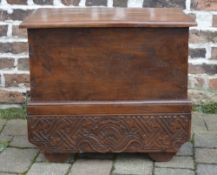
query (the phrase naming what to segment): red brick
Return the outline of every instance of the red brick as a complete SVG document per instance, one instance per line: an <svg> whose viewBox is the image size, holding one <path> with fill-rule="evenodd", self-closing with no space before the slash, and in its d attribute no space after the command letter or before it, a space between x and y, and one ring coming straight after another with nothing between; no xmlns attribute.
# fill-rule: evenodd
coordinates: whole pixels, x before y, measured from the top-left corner
<svg viewBox="0 0 217 175"><path fill-rule="evenodd" d="M29 87L29 74L4 74L5 80L5 87L17 87L25 85L27 87Z"/></svg>
<svg viewBox="0 0 217 175"><path fill-rule="evenodd" d="M8 58L0 58L0 69L9 69L14 68L14 59Z"/></svg>
<svg viewBox="0 0 217 175"><path fill-rule="evenodd" d="M23 4L21 5L26 4L27 4L27 0L7 0L8 3L13 5L14 4Z"/></svg>
<svg viewBox="0 0 217 175"><path fill-rule="evenodd" d="M4 36L8 36L7 35L8 26L6 25L0 25L0 37Z"/></svg>
<svg viewBox="0 0 217 175"><path fill-rule="evenodd" d="M4 21L8 19L9 19L9 13L8 15L7 11L3 10L0 10L0 21Z"/></svg>
<svg viewBox="0 0 217 175"><path fill-rule="evenodd" d="M53 4L53 0L34 0L32 1L36 4L43 5L52 5Z"/></svg>
<svg viewBox="0 0 217 175"><path fill-rule="evenodd" d="M144 0L143 3L143 7L160 7L160 8L165 7L172 8L170 7L177 8L183 8L184 10L185 6L185 0Z"/></svg>
<svg viewBox="0 0 217 175"><path fill-rule="evenodd" d="M29 59L27 58L22 58L18 59L18 70L29 70Z"/></svg>
<svg viewBox="0 0 217 175"><path fill-rule="evenodd" d="M68 6L69 5L78 6L80 2L80 0L62 0L62 2L63 4Z"/></svg>
<svg viewBox="0 0 217 175"><path fill-rule="evenodd" d="M192 4L191 5L192 9L201 10L207 10L216 11L217 9L217 0L192 0Z"/></svg>
<svg viewBox="0 0 217 175"><path fill-rule="evenodd" d="M18 28L20 27L17 25L13 25L12 30L12 35L18 37L23 37L27 38L27 30L25 29Z"/></svg>
<svg viewBox="0 0 217 175"><path fill-rule="evenodd" d="M14 9L12 13L11 15L10 13L10 19L14 20L18 20L21 21L25 18L31 13L32 13L32 10L26 10L18 9Z"/></svg>
<svg viewBox="0 0 217 175"><path fill-rule="evenodd" d="M11 104L18 103L18 104L26 102L25 101L25 99L23 94L19 92L9 91L4 90L0 90L0 103L8 103L6 104L10 103Z"/></svg>
<svg viewBox="0 0 217 175"><path fill-rule="evenodd" d="M194 74L203 74L204 72L204 70L201 65L197 65L189 64L189 73Z"/></svg>
<svg viewBox="0 0 217 175"><path fill-rule="evenodd" d="M0 46L0 53L12 53L16 54L21 53L28 52L28 44L25 42L15 42L11 43L1 43Z"/></svg>
<svg viewBox="0 0 217 175"><path fill-rule="evenodd" d="M86 0L86 6L107 6L107 0Z"/></svg>
<svg viewBox="0 0 217 175"><path fill-rule="evenodd" d="M209 88L212 90L217 90L217 78L212 78L214 79L210 79L209 82Z"/></svg>
<svg viewBox="0 0 217 175"><path fill-rule="evenodd" d="M217 15L213 15L213 27L217 27Z"/></svg>
<svg viewBox="0 0 217 175"><path fill-rule="evenodd" d="M189 39L190 43L202 43L211 42L215 42L213 43L217 42L217 32L206 31L190 30L190 37Z"/></svg>
<svg viewBox="0 0 217 175"><path fill-rule="evenodd" d="M193 58L205 58L206 53L206 49L204 48L193 48L195 49L191 49L190 48L189 53L192 59Z"/></svg>
<svg viewBox="0 0 217 175"><path fill-rule="evenodd" d="M128 0L113 0L113 6L116 7L127 7Z"/></svg>
<svg viewBox="0 0 217 175"><path fill-rule="evenodd" d="M217 65L213 64L209 64L211 65L207 64L197 65L189 64L189 73L194 74L204 74L213 75L217 74Z"/></svg>
<svg viewBox="0 0 217 175"><path fill-rule="evenodd" d="M212 47L211 54L211 59L213 59L217 60L217 47Z"/></svg>

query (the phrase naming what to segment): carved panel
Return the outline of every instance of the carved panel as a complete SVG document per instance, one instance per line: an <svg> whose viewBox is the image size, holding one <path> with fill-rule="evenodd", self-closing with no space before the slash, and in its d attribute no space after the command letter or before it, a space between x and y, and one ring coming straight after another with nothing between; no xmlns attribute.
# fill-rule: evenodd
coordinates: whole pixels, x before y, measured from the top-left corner
<svg viewBox="0 0 217 175"><path fill-rule="evenodd" d="M42 150L48 152L99 152L103 153L108 152L150 152L161 151L176 152L181 145L186 142L189 138L190 123L191 117L190 113L185 113L181 114L164 114L142 115L121 115L81 116L37 116L33 115L28 117L29 131L29 136L30 142L38 146Z"/></svg>

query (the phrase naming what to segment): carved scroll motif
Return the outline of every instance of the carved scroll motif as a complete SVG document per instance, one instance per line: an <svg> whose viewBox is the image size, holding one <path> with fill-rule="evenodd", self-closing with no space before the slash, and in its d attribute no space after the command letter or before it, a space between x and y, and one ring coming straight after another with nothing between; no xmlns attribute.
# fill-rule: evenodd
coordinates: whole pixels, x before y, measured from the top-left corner
<svg viewBox="0 0 217 175"><path fill-rule="evenodd" d="M29 116L28 120L29 128L29 137L31 142L39 147L39 148L48 152L143 152L156 151L156 150L176 152L181 145L189 139L190 114L155 114L151 115L127 115L119 116L121 115L89 116Z"/></svg>

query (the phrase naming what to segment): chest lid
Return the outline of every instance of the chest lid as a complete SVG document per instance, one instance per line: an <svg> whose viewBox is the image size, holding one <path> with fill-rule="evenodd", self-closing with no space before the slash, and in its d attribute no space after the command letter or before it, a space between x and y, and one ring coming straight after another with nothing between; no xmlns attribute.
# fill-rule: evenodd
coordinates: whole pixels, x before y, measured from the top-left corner
<svg viewBox="0 0 217 175"><path fill-rule="evenodd" d="M57 8L47 9L45 8L36 10L21 23L20 28L58 28L81 27L188 27L193 26L196 24L194 19L191 17L186 15L181 9L171 8L114 8L92 7L86 8Z"/></svg>

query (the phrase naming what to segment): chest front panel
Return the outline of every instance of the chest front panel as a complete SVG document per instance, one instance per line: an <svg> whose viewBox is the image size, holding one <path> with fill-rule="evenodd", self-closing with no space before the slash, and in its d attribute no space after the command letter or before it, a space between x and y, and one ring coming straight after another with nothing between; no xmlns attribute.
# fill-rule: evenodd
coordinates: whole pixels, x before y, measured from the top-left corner
<svg viewBox="0 0 217 175"><path fill-rule="evenodd" d="M188 43L188 28L135 28L75 28L53 29L28 29L30 48L31 88L31 101L45 100L47 101L60 100L80 101L133 100L175 99L187 99L187 65Z"/></svg>

